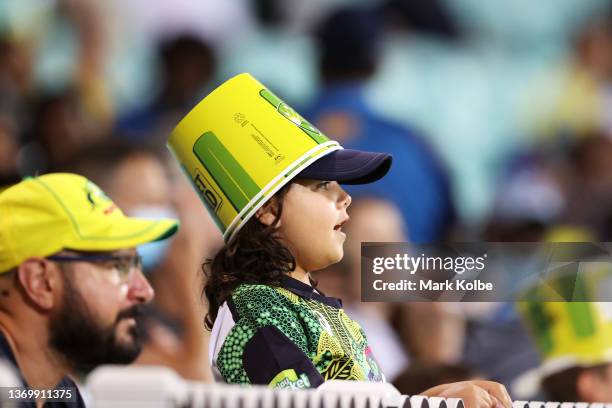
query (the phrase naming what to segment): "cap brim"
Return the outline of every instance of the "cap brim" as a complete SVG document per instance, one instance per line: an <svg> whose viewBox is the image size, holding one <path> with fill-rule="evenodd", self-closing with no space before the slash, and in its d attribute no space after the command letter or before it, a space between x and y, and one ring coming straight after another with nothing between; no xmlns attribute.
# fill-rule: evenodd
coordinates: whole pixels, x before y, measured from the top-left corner
<svg viewBox="0 0 612 408"><path fill-rule="evenodd" d="M71 249L85 251L109 251L122 249L133 248L144 244L169 238L177 232L179 224L176 220L168 219L152 219L124 217L121 221L110 223L105 225L101 225L96 238L81 239L66 245L66 249Z"/></svg>
<svg viewBox="0 0 612 408"><path fill-rule="evenodd" d="M364 184L373 182L383 177L390 169L392 162L392 155L385 153L368 152L348 149L337 150L317 160L305 169L299 173L297 177L318 180L323 180L336 181L341 184Z"/></svg>

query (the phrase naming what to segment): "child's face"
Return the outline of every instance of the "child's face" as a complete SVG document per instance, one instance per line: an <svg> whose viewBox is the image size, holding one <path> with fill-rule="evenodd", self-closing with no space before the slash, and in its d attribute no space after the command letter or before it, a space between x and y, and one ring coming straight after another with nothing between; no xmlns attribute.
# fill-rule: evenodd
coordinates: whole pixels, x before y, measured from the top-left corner
<svg viewBox="0 0 612 408"><path fill-rule="evenodd" d="M287 242L289 248L296 259L297 265L306 271L318 270L337 262L343 258L343 246L346 236L341 227L348 219L347 208L350 204L351 198L340 186L337 182L298 179L290 187L283 201L283 209L278 229L279 233Z"/></svg>

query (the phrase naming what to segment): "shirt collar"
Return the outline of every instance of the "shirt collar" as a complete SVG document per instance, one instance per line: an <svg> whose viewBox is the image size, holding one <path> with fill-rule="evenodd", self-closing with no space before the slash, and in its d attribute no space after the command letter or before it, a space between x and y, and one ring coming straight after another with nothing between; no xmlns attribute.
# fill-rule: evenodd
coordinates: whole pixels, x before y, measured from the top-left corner
<svg viewBox="0 0 612 408"><path fill-rule="evenodd" d="M342 303L340 299L326 296L319 290L314 288L314 287L287 275L284 275L281 279L281 287L282 287L303 298L315 300L341 310L342 307Z"/></svg>

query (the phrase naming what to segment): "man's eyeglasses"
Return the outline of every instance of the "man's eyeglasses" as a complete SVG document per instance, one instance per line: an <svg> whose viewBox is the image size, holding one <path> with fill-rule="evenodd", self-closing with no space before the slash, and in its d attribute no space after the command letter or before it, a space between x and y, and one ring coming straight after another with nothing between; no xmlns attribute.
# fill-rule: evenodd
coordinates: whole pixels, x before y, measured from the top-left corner
<svg viewBox="0 0 612 408"><path fill-rule="evenodd" d="M117 270L123 283L128 282L131 277L134 270L141 270L142 264L142 259L140 255L113 255L91 254L83 254L77 253L74 255L55 255L47 257L47 259L58 262L88 262L108 265L110 267Z"/></svg>

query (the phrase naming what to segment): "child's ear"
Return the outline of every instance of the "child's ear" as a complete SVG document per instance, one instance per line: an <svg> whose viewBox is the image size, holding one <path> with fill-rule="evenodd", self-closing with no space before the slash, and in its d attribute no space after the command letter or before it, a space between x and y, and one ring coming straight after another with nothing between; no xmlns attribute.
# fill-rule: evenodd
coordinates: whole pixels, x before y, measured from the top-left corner
<svg viewBox="0 0 612 408"><path fill-rule="evenodd" d="M271 226L274 222L276 218L277 214L277 207L274 198L265 204L257 211L255 215L260 222L267 226ZM280 219L276 226L280 226Z"/></svg>

